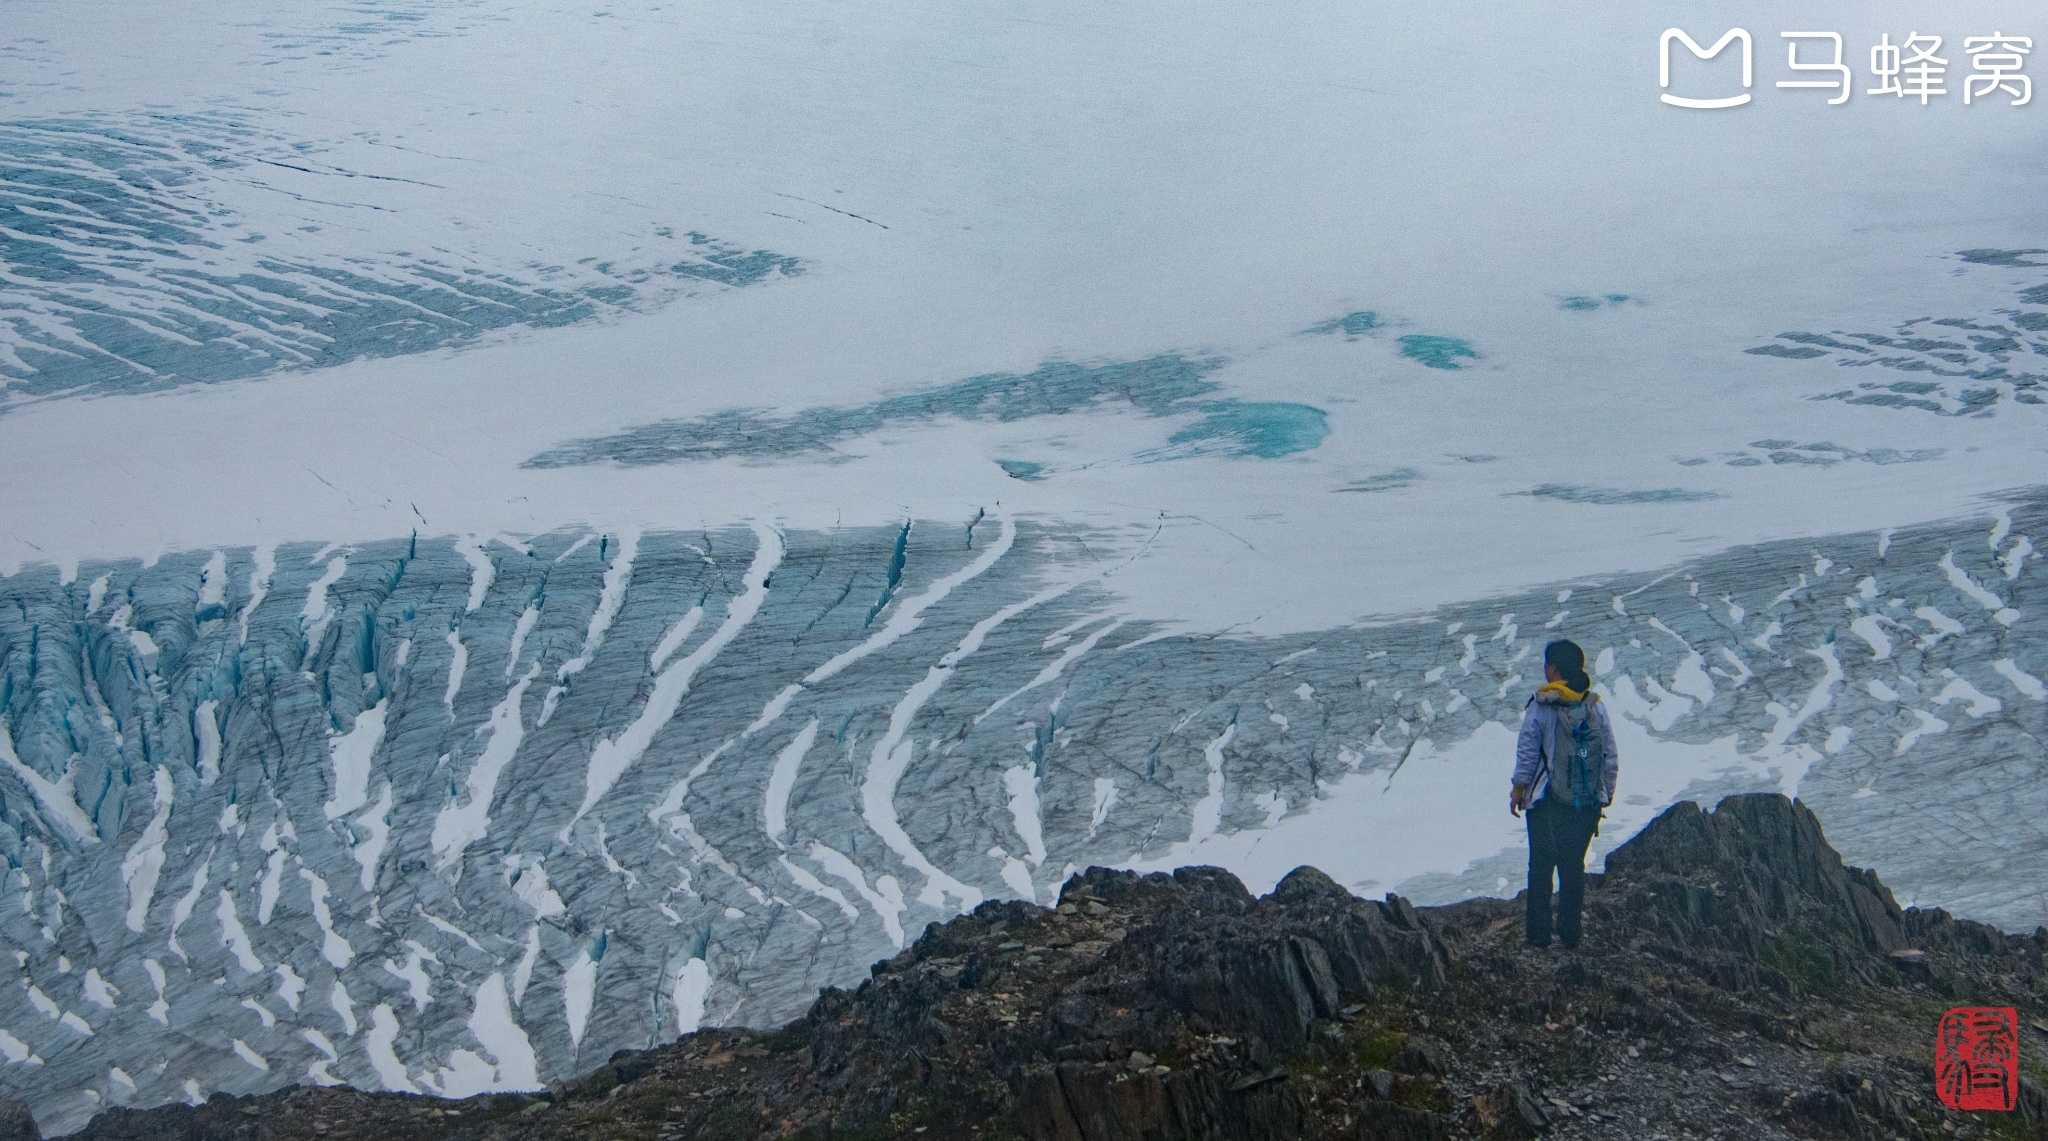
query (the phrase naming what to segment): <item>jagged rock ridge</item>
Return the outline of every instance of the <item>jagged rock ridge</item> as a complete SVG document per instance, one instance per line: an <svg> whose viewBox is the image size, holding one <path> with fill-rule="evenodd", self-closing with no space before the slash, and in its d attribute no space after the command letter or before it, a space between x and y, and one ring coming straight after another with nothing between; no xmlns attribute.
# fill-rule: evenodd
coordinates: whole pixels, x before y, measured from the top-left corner
<svg viewBox="0 0 2048 1141"><path fill-rule="evenodd" d="M710 1030L650 1052L623 1052L591 1076L539 1098L499 1096L439 1107L425 1099L311 1090L101 1117L82 1136L93 1141L199 1138L655 1136L682 1138L923 1136L1068 1141L1309 1136L1390 1139L1736 1136L1767 1138L1979 1135L1994 1124L2048 1136L2048 1108L2034 1071L2009 1119L1944 1113L1933 1103L1925 1047L1941 1008L1956 1003L2016 1003L2036 1021L2048 1007L2048 929L2016 937L1936 911L1900 910L1874 873L1844 867L1806 807L1771 794L1728 798L1711 814L1681 803L1615 853L1614 869L1592 885L1587 948L1572 954L1521 947L1513 904L1485 900L1431 909L1357 899L1306 867L1257 900L1218 868L1142 876L1094 868L1068 882L1057 910L1001 901L931 929L854 991L827 991L803 1019L773 1034ZM1788 941L1799 946L1805 981L1781 970Z"/></svg>

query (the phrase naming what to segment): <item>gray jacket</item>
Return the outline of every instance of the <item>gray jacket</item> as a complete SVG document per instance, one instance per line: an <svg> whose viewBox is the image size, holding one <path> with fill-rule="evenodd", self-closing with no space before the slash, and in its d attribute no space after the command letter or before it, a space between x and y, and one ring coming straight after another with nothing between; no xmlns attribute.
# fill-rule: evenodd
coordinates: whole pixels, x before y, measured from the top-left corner
<svg viewBox="0 0 2048 1141"><path fill-rule="evenodd" d="M1542 798L1549 784L1551 754L1558 725L1558 706L1565 702L1554 690L1544 689L1532 696L1526 708L1517 743L1515 768L1511 782L1516 786L1530 788L1528 800L1532 804ZM1600 728L1605 760L1599 799L1603 807L1612 803L1618 772L1618 754L1614 734L1605 703L1590 695L1593 714Z"/></svg>

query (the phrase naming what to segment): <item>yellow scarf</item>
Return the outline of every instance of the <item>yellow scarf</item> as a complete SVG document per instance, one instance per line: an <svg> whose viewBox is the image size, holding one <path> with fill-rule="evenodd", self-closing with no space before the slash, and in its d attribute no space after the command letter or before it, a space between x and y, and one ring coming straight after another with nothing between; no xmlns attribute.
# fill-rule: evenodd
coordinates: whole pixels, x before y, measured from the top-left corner
<svg viewBox="0 0 2048 1141"><path fill-rule="evenodd" d="M1572 690L1564 681L1551 681L1539 688L1538 693L1555 692L1567 703L1579 703L1589 700L1597 702L1600 698L1589 690L1583 693Z"/></svg>

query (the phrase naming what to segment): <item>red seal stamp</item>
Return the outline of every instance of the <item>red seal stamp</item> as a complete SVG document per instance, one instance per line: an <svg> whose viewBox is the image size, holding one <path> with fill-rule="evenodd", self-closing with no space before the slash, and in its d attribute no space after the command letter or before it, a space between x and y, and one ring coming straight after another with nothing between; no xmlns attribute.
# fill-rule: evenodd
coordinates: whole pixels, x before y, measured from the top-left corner
<svg viewBox="0 0 2048 1141"><path fill-rule="evenodd" d="M1962 1007L1949 1010L1941 1019L1937 1033L1935 1064L1935 1089L1942 1104L1953 1110L2013 1110L2018 1092L2018 1016L2015 1008L1983 1007Z"/></svg>

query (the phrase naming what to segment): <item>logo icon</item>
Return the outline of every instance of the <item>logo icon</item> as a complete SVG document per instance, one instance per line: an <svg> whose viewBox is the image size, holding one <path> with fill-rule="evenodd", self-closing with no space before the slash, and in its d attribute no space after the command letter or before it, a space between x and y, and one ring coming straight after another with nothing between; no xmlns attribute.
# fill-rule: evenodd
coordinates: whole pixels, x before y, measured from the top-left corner
<svg viewBox="0 0 2048 1141"><path fill-rule="evenodd" d="M1734 28L1725 33L1708 48L1704 48L1680 28L1673 27L1666 30L1660 38L1660 88L1670 88L1671 45L1674 40L1681 42L1698 59L1714 58L1733 41L1739 40L1742 48L1742 86L1746 89L1753 85L1753 47L1750 33L1744 28ZM1698 99L1672 95L1667 92L1660 95L1661 102L1675 106L1706 109L1730 108L1748 103L1752 96L1747 91L1738 95L1713 99Z"/></svg>
<svg viewBox="0 0 2048 1141"><path fill-rule="evenodd" d="M1935 1067L1936 1094L1943 1105L1954 1110L2013 1110L2018 1090L2018 1020L2016 1008L1988 1007L1961 1007L1948 1010L1941 1020L1937 1032Z"/></svg>

